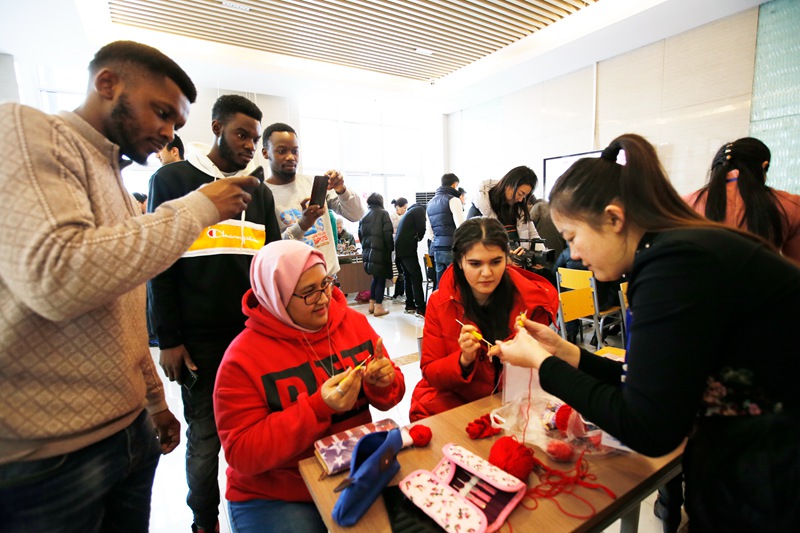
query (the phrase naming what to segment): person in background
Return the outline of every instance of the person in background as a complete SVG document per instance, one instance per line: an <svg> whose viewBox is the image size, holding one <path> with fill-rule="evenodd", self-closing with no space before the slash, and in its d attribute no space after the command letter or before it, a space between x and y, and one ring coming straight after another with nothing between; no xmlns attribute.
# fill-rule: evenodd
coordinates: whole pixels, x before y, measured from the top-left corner
<svg viewBox="0 0 800 533"><path fill-rule="evenodd" d="M341 292L334 288L321 252L298 241L286 240L268 244L254 258L251 273L252 289L243 297L243 308L248 317L244 331L230 344L219 370L214 395L216 417L228 466L226 498L228 502L233 533L295 532L324 533L327 529L299 472L298 462L314 455L314 442L321 438L371 421L370 406L386 412L401 400L405 392L404 374L390 360L379 338L363 314L350 308ZM360 369L352 369L366 360L366 365Z"/></svg>
<svg viewBox="0 0 800 533"><path fill-rule="evenodd" d="M227 347L244 326L245 317L241 309L241 298L249 288L249 271L252 258L262 246L280 238L272 192L260 182L252 191L252 200L239 219L229 219L206 228L186 253L168 269L151 280L149 287L153 322L160 350L160 364L168 379L183 384L189 377L189 369L198 376L194 385L180 388L187 423L186 474L188 489L187 503L193 513L192 531L208 532L217 530L220 499L218 476L220 443L214 420L212 393L218 368ZM216 138L207 156L194 152L189 160L164 165L151 177L150 210L155 210L162 204L207 184L251 173L251 164L261 133L261 111L253 102L239 95L223 95L217 99L212 109L211 130Z"/></svg>
<svg viewBox="0 0 800 533"><path fill-rule="evenodd" d="M176 134L171 142L170 142L159 151L155 153L162 165L184 160L185 157L184 152L184 146L180 137Z"/></svg>
<svg viewBox="0 0 800 533"><path fill-rule="evenodd" d="M699 213L709 219L747 230L767 240L794 262L800 264L800 196L769 187L766 182L771 156L769 148L757 138L746 137L724 145L718 150L711 165L709 182L706 186L686 197L686 201Z"/></svg>
<svg viewBox="0 0 800 533"><path fill-rule="evenodd" d="M459 197L461 201L462 205L462 209L465 209L466 203L467 194L466 190L460 187L458 189Z"/></svg>
<svg viewBox="0 0 800 533"><path fill-rule="evenodd" d="M400 197L391 201L394 209L389 211L390 218L392 222L393 230L392 238L394 239L396 234L399 222L406 212L408 208L408 201L405 197ZM396 262L394 252L392 259L397 268L397 274L394 286L394 290L392 298L394 300L405 295L405 276L401 266Z"/></svg>
<svg viewBox="0 0 800 533"><path fill-rule="evenodd" d="M579 159L557 181L550 195L552 219L572 249L572 257L586 264L599 280L614 280L625 274L629 277L628 297L631 316L625 363L599 357L564 340L550 329L528 320L512 341L501 343L494 352L506 362L519 366L538 368L542 388L572 406L585 417L639 453L657 457L675 450L688 437L683 456L686 504L691 531L794 531L800 520L800 398L794 391L800 370L795 338L771 332L790 331L800 308L800 270L760 237L703 218L685 203L670 184L652 145L636 134L624 134L613 141L598 158ZM625 166L615 163L620 150L625 150ZM742 309L768 311L742 314ZM770 283L753 283L760 278Z"/></svg>
<svg viewBox="0 0 800 533"><path fill-rule="evenodd" d="M10 532L31 531L141 532L148 530L153 479L160 453L170 453L180 442L180 424L167 407L164 390L146 343L144 282L173 263L189 247L202 228L239 213L252 198L242 187L256 184L253 178L232 179L191 192L144 216L122 184L121 169L133 161L144 165L149 155L167 143L185 123L197 93L190 77L172 60L154 48L130 41L115 41L100 48L89 64L89 83L84 101L73 111L51 116L29 107L10 103L0 105L0 117L7 133L0 142L0 190L16 204L0 218L0 330L0 425L3 429L0 450L0 529Z"/></svg>
<svg viewBox="0 0 800 533"><path fill-rule="evenodd" d="M537 199L532 193L528 201L530 208L530 218L541 238L545 239L545 247L552 250L553 258L558 258L567 246L564 240L553 223L550 214L550 208L548 202L543 199ZM553 269L553 263L543 264L547 268Z"/></svg>
<svg viewBox="0 0 800 533"><path fill-rule="evenodd" d="M393 228L393 237L396 232L400 220L406 212L408 208L408 200L403 197L398 197L397 199L393 199L391 202L394 207L395 208L387 213L389 213Z"/></svg>
<svg viewBox="0 0 800 533"><path fill-rule="evenodd" d="M324 254L329 270L328 274L334 277L339 270L339 265L331 221L328 216L323 216L329 208L352 222L359 221L365 212L359 196L352 190L346 187L343 176L335 170L330 170L325 173L329 177L328 192L325 206L309 205L313 177L297 174L297 167L299 163L299 147L297 134L291 126L283 123L274 123L266 128L263 134L262 154L269 162L271 174L266 183L275 197L276 214L282 233L282 238L302 240L307 244L319 250Z"/></svg>
<svg viewBox="0 0 800 533"><path fill-rule="evenodd" d="M398 269L404 272L407 291L405 306L405 313L414 314L418 317L424 317L426 310L425 295L422 284L423 278L418 255L418 243L423 239L426 229L425 221L426 217L425 205L413 204L400 221L395 236L395 258Z"/></svg>
<svg viewBox="0 0 800 533"><path fill-rule="evenodd" d="M385 309L382 304L384 296L386 280L392 278L392 253L394 246L391 221L389 215L383 206L383 196L377 193L371 193L367 200L368 211L359 224L358 234L362 247L362 254L365 271L373 277L370 292L369 311L377 317L389 314L389 310Z"/></svg>
<svg viewBox="0 0 800 533"><path fill-rule="evenodd" d="M453 261L453 235L455 231L464 221L464 212L458 191L459 179L455 174L447 173L441 177L441 185L426 206L427 224L431 227L429 232L432 237L430 249L435 266L437 286L445 270Z"/></svg>
<svg viewBox="0 0 800 533"><path fill-rule="evenodd" d="M486 180L482 182L473 198L473 202L468 214L468 218L483 216L498 219L505 228L512 243L516 243L516 247L510 252L515 255L523 255L527 249L533 250L534 246L528 240L533 239L539 239L539 233L531 220L528 204L528 198L532 193L538 181L537 177L533 170L525 166L519 166L512 169L500 180ZM540 244L537 249L543 249Z"/></svg>
<svg viewBox="0 0 800 533"><path fill-rule="evenodd" d="M346 246L348 251L356 246L355 238L352 234L348 232L344 225L344 220L340 217L336 217L336 224L337 232L339 243L344 247Z"/></svg>
<svg viewBox="0 0 800 533"><path fill-rule="evenodd" d="M139 205L142 214L146 213L147 209L147 195L139 192L132 193L134 198Z"/></svg>
<svg viewBox="0 0 800 533"><path fill-rule="evenodd" d="M521 312L546 326L554 322L558 309L558 293L546 279L508 263L509 241L503 226L495 219L479 217L468 220L457 229L454 235L454 260L441 279L439 287L430 297L424 324L421 360L422 377L412 395L410 421L416 421L490 395L500 389L502 368L497 358L491 359L487 356L487 344L474 335L479 332L485 340L492 343L497 339L505 339L514 333L514 324Z"/></svg>

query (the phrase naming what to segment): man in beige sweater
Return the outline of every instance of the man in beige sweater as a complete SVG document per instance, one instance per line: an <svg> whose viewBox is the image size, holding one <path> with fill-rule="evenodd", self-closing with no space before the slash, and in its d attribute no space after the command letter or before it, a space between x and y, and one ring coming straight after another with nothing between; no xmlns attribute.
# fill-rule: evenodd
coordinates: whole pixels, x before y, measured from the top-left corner
<svg viewBox="0 0 800 533"><path fill-rule="evenodd" d="M152 481L159 454L171 452L179 442L179 423L167 408L163 388L148 348L145 314L145 282L171 265L188 248L204 227L238 215L251 199L243 187L255 187L259 181L250 177L220 180L161 206L145 216L123 185L119 170L132 160L141 163L168 143L186 120L197 91L185 71L158 50L133 42L114 42L99 50L89 66L90 81L85 102L74 111L51 115L17 104L0 105L0 194L10 199L0 218L0 526L5 531L136 531L148 530Z"/></svg>

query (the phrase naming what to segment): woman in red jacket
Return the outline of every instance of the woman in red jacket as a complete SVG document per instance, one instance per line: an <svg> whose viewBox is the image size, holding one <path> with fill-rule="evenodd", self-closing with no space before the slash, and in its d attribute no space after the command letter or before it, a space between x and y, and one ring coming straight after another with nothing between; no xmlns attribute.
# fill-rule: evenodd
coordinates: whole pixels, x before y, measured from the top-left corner
<svg viewBox="0 0 800 533"><path fill-rule="evenodd" d="M548 325L554 320L558 307L558 292L545 278L508 264L509 239L501 223L495 219L473 218L463 223L454 234L454 261L441 278L438 290L433 293L428 302L423 335L421 362L422 378L415 388L411 401L410 420L416 421L489 395L498 390L502 367L498 359L488 359L486 342L477 338L476 334L493 343L498 339L506 339L515 332L513 325L518 315L524 311L528 318Z"/></svg>
<svg viewBox="0 0 800 533"><path fill-rule="evenodd" d="M385 411L397 404L406 392L403 375L383 350L381 341L363 314L349 309L342 293L332 285L322 253L299 241L282 240L270 243L256 254L251 265L251 289L243 297L243 312L247 315L246 328L230 345L219 368L214 393L214 408L218 430L228 465L226 498L229 502L232 529L235 533L300 531L307 532L327 531L298 470L298 462L313 455L313 443L318 439L371 421L369 405ZM352 369L372 355L372 359L362 369Z"/></svg>

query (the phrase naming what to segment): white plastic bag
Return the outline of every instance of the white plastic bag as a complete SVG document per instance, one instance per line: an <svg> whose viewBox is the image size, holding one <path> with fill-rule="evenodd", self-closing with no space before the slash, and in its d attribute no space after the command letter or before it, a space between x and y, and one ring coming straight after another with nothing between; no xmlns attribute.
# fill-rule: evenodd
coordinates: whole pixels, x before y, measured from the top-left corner
<svg viewBox="0 0 800 533"><path fill-rule="evenodd" d="M529 396L522 397L493 410L490 417L493 427L500 428L517 437L523 443L537 446L555 461L568 462L577 459L581 452L586 454L599 455L610 453L613 449L601 444L601 430L585 421L577 411L565 411L568 415L566 426L564 431L555 428L553 421L555 414L559 408L565 405L560 399L539 389L533 389Z"/></svg>

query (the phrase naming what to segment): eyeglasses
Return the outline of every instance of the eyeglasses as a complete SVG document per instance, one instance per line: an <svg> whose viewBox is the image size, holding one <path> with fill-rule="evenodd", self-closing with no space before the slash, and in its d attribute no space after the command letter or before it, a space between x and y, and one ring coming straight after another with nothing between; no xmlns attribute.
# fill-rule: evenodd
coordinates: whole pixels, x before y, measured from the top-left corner
<svg viewBox="0 0 800 533"><path fill-rule="evenodd" d="M323 292L328 296L330 296L333 286L334 279L331 277L326 277L322 282L319 289L314 290L305 294L299 294L293 293L293 297L302 298L305 304L310 306L316 304L320 299Z"/></svg>

